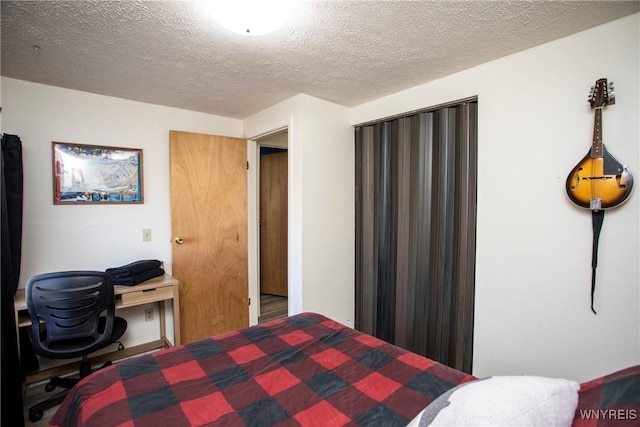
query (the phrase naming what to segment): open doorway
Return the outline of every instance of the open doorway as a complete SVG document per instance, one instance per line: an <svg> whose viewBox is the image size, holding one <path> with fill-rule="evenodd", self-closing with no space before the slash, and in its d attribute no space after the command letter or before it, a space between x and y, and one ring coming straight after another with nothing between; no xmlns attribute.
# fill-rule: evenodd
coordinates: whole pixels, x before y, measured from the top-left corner
<svg viewBox="0 0 640 427"><path fill-rule="evenodd" d="M288 198L288 131L284 130L270 135L257 141L259 150L258 207L259 280L260 300L260 311L258 324L271 320L287 316L288 312Z"/></svg>

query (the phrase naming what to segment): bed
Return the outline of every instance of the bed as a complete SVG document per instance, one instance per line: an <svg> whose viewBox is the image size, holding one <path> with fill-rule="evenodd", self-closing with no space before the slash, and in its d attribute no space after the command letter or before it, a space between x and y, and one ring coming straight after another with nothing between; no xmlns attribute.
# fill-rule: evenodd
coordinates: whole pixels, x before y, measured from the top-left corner
<svg viewBox="0 0 640 427"><path fill-rule="evenodd" d="M475 377L397 347L315 313L304 313L149 354L116 364L95 373L81 381L68 395L50 422L50 426L149 426L170 425L175 427L192 425L311 426L359 425L366 426L405 426L424 409L444 394L475 381ZM589 409L599 409L603 381L590 387L592 401L587 403ZM579 425L584 427L599 426L592 417ZM640 370L636 369L631 375L640 378Z"/></svg>

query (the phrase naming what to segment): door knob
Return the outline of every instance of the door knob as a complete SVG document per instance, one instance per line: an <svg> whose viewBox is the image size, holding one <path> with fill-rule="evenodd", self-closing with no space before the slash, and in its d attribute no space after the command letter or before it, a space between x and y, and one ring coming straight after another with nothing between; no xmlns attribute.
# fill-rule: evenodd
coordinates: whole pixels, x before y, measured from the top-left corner
<svg viewBox="0 0 640 427"><path fill-rule="evenodd" d="M180 245L184 243L184 240L180 237L179 236L175 238L175 242Z"/></svg>

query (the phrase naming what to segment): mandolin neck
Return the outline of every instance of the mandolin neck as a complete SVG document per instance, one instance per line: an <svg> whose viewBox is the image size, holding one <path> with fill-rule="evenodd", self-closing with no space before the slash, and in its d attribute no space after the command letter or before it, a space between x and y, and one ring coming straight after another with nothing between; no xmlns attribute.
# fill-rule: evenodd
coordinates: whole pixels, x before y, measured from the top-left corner
<svg viewBox="0 0 640 427"><path fill-rule="evenodd" d="M602 107L595 108L594 120L594 124L593 139L591 151L591 158L602 158L603 156L602 128Z"/></svg>

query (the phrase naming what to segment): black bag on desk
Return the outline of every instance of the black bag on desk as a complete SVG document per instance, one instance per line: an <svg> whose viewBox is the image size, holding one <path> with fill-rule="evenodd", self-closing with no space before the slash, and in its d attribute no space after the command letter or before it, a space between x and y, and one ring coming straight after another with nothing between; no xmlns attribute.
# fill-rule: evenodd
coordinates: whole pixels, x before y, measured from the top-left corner
<svg viewBox="0 0 640 427"><path fill-rule="evenodd" d="M113 281L115 285L122 285L131 286L136 285L150 279L163 275L165 273L162 267L162 262L158 260L140 260L118 267L105 269L106 272L113 277Z"/></svg>
<svg viewBox="0 0 640 427"><path fill-rule="evenodd" d="M118 267L112 268L107 268L105 271L109 274L115 279L124 278L137 275L138 274L161 267L162 266L162 262L158 260L140 260L129 264Z"/></svg>
<svg viewBox="0 0 640 427"><path fill-rule="evenodd" d="M164 275L165 271L161 268L154 268L150 270L143 271L137 274L131 276L114 278L114 285L122 285L131 286L136 285L150 279L160 276Z"/></svg>

